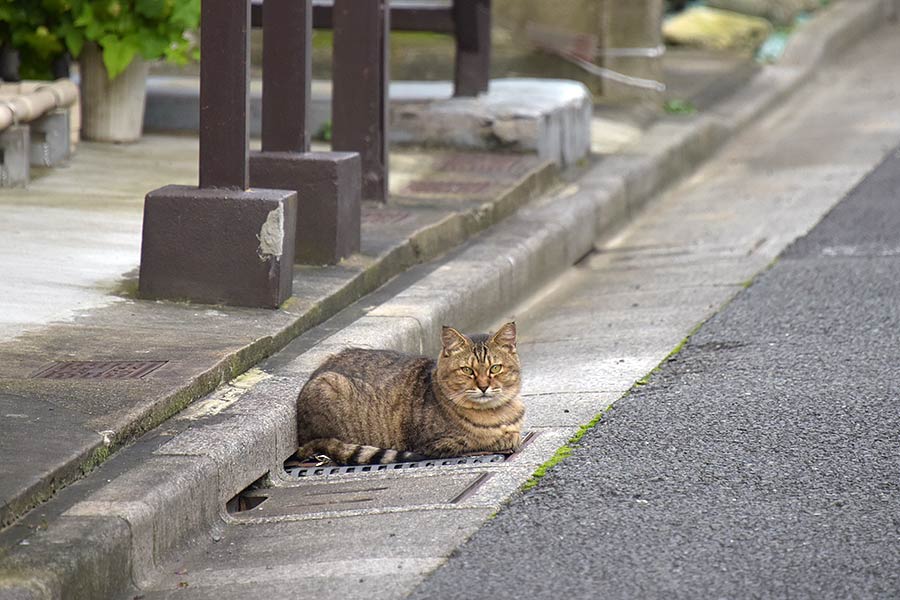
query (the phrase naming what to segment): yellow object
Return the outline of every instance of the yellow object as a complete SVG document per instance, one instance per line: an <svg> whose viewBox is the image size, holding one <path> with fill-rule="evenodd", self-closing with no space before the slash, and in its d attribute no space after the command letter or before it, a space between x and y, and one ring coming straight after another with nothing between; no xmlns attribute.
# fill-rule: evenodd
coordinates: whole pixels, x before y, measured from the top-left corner
<svg viewBox="0 0 900 600"><path fill-rule="evenodd" d="M762 44L772 31L772 25L764 19L706 7L694 7L667 19L662 26L665 40L673 43L720 50L731 50L752 53Z"/></svg>

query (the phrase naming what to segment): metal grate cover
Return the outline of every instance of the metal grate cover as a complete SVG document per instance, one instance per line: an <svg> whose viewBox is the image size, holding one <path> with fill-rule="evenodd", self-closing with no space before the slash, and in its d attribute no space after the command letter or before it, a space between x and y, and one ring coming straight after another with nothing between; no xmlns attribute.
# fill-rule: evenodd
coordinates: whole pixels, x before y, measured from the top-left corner
<svg viewBox="0 0 900 600"><path fill-rule="evenodd" d="M139 379L167 364L168 361L70 361L66 362L55 362L31 376L31 378L58 379L111 379L120 380Z"/></svg>
<svg viewBox="0 0 900 600"><path fill-rule="evenodd" d="M476 195L486 193L494 184L491 182L468 181L470 182L454 181L431 181L420 180L410 182L406 189L407 193L418 194L438 194L461 195Z"/></svg>
<svg viewBox="0 0 900 600"><path fill-rule="evenodd" d="M436 170L440 172L457 172L491 174L495 176L502 173L511 174L521 174L527 171L535 162L530 156L508 155L491 155L477 154L471 155L459 154L448 157Z"/></svg>
<svg viewBox="0 0 900 600"><path fill-rule="evenodd" d="M285 466L285 473L291 477L302 478L314 476L324 476L363 473L391 472L401 470L424 469L449 466L478 465L503 462L514 459L536 436L536 432L525 432L522 436L522 444L518 451L512 454L476 454L454 458L438 459L429 459L417 461L382 464L345 466L333 465L313 465L309 463L304 463L299 465Z"/></svg>
<svg viewBox="0 0 900 600"><path fill-rule="evenodd" d="M433 459L420 461L367 465L341 466L320 466L304 467L300 466L286 468L286 472L289 476L299 478L313 476L357 473L382 472L420 468L430 468L442 466L471 465L502 462L509 456L502 454L492 454L479 456L442 459Z"/></svg>
<svg viewBox="0 0 900 600"><path fill-rule="evenodd" d="M410 217L410 212L388 208L370 208L367 206L362 211L361 216L362 222L368 225L387 225L402 222L406 220Z"/></svg>

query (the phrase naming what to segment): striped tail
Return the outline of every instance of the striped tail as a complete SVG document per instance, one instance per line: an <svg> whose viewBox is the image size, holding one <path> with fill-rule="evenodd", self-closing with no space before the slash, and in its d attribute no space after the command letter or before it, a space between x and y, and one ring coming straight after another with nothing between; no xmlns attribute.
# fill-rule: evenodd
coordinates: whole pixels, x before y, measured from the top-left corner
<svg viewBox="0 0 900 600"><path fill-rule="evenodd" d="M320 438L309 441L298 450L297 455L301 459L316 455L324 454L338 464L351 465L386 464L390 463L414 461L426 459L426 456L412 452L380 448L372 446L346 443L334 438Z"/></svg>

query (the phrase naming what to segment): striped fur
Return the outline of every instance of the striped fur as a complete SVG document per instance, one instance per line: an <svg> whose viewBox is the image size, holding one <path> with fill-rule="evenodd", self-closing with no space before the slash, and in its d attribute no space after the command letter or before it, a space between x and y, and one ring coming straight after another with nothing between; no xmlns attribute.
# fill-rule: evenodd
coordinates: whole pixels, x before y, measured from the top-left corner
<svg viewBox="0 0 900 600"><path fill-rule="evenodd" d="M319 438L306 443L298 452L298 456L307 457L321 455L326 455L337 463L349 465L386 464L398 462L418 461L427 458L426 456L406 451L401 452L393 449L385 449L366 445L346 443L334 438Z"/></svg>
<svg viewBox="0 0 900 600"><path fill-rule="evenodd" d="M323 453L339 464L374 464L455 456L470 452L502 452L515 450L520 445L524 408L519 396L521 386L515 324L507 323L494 334L466 336L449 327L442 330L442 350L437 360L380 350L349 349L329 358L314 372L298 396L298 428L301 458Z"/></svg>

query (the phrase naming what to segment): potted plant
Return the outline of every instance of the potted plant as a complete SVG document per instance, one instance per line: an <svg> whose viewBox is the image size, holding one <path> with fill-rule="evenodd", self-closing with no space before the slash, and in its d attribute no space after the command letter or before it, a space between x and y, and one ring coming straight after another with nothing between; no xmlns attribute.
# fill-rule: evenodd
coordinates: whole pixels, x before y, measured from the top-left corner
<svg viewBox="0 0 900 600"><path fill-rule="evenodd" d="M62 21L58 30L70 53L79 59L82 94L82 135L88 139L120 142L133 141L139 138L142 130L148 61L163 59L181 64L198 57L200 51L187 34L198 28L201 0L43 0L41 1L65 4L72 19Z"/></svg>

